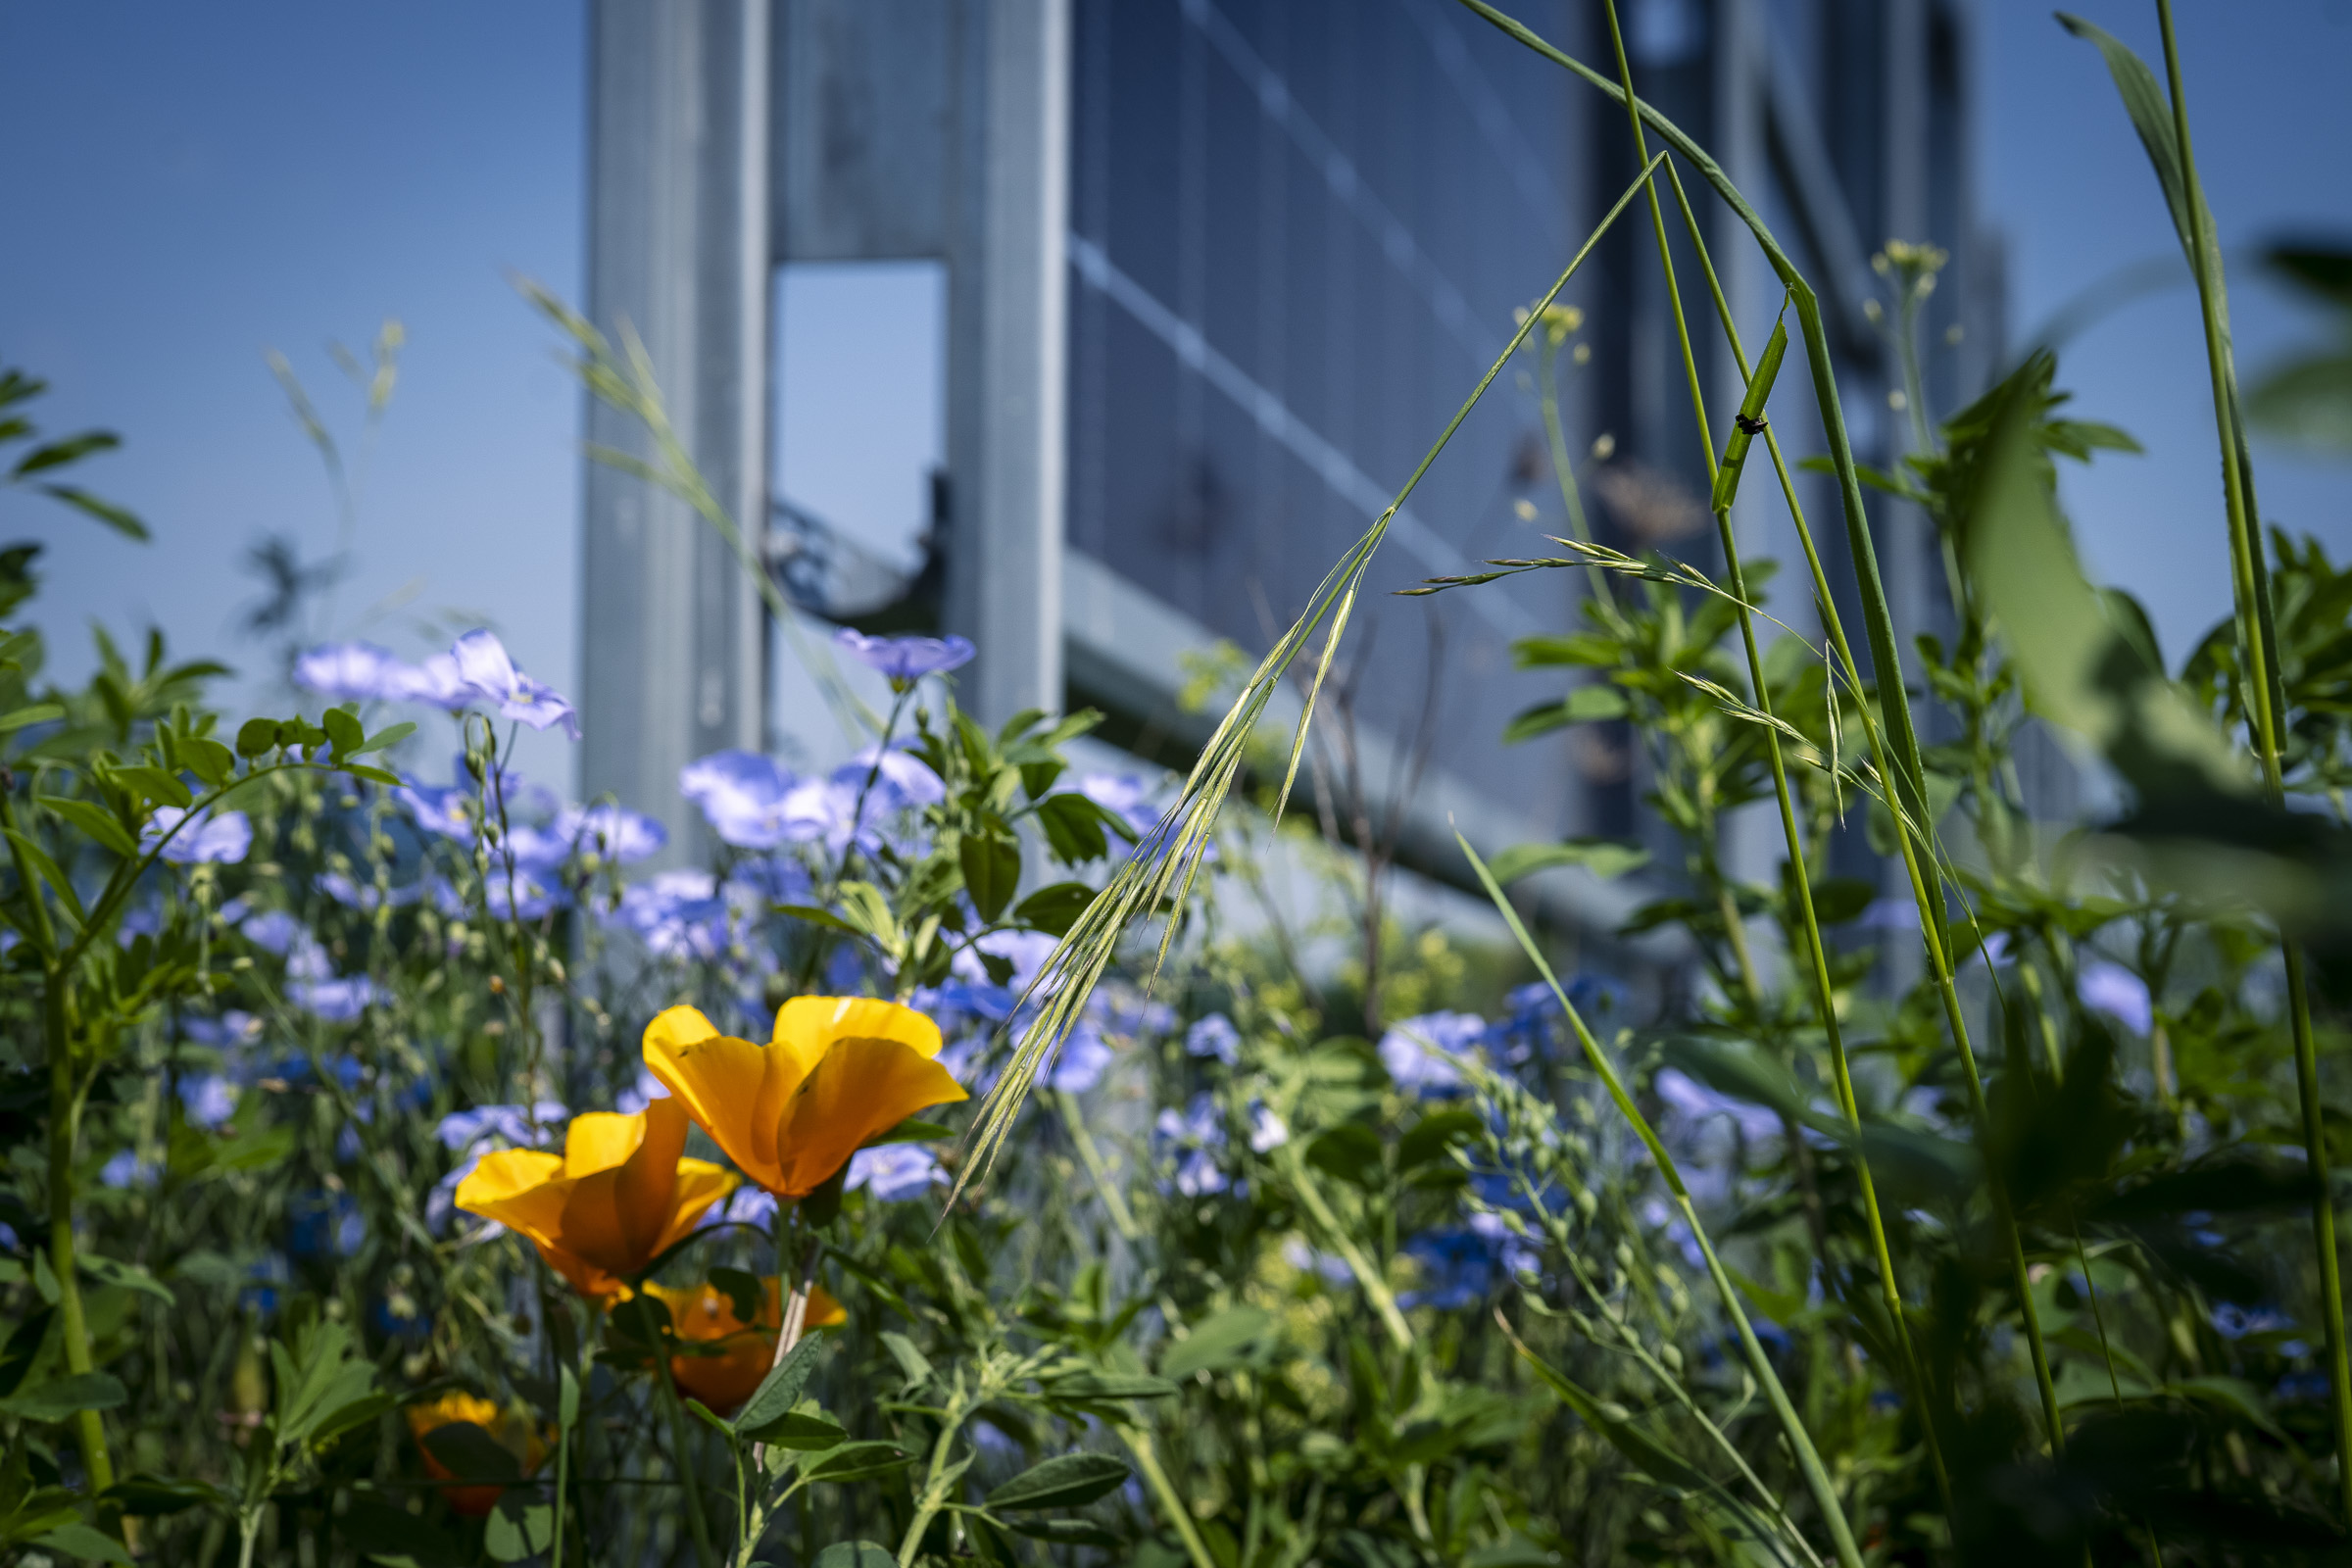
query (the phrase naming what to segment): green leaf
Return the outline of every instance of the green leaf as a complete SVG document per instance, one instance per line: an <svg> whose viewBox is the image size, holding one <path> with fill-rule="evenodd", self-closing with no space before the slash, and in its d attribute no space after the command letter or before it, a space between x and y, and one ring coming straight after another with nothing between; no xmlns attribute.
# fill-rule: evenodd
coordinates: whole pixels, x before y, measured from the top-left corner
<svg viewBox="0 0 2352 1568"><path fill-rule="evenodd" d="M963 835L957 852L965 886L982 920L994 922L1006 906L1016 889L1021 872L1018 844L1009 837L987 832Z"/></svg>
<svg viewBox="0 0 2352 1568"><path fill-rule="evenodd" d="M65 717L65 710L60 705L44 703L21 708L0 715L0 733L8 733L33 724L53 721Z"/></svg>
<svg viewBox="0 0 2352 1568"><path fill-rule="evenodd" d="M887 1442L867 1441L846 1444L829 1450L808 1463L803 1473L809 1479L840 1482L883 1474L911 1463L913 1457Z"/></svg>
<svg viewBox="0 0 2352 1568"><path fill-rule="evenodd" d="M764 1441L764 1431L786 1417L799 1399L822 1350L823 1340L814 1335L804 1337L764 1378L735 1417L733 1427L738 1436L755 1441Z"/></svg>
<svg viewBox="0 0 2352 1568"><path fill-rule="evenodd" d="M126 1402L127 1393L122 1383L108 1373L90 1372L52 1379L0 1400L0 1410L19 1419L46 1423L61 1423L81 1410L110 1410Z"/></svg>
<svg viewBox="0 0 2352 1568"><path fill-rule="evenodd" d="M77 1523L62 1526L39 1537L29 1544L87 1561L131 1565L134 1561L122 1544L91 1526Z"/></svg>
<svg viewBox="0 0 2352 1568"><path fill-rule="evenodd" d="M357 716L345 707L328 708L322 712L320 722L328 737L335 760L340 761L365 744L365 732Z"/></svg>
<svg viewBox="0 0 2352 1568"><path fill-rule="evenodd" d="M77 1265L81 1273L102 1285L124 1289L147 1295L173 1308L179 1304L173 1292L141 1266L91 1252L77 1253Z"/></svg>
<svg viewBox="0 0 2352 1568"><path fill-rule="evenodd" d="M990 1492L985 1502L991 1510L1036 1510L1083 1506L1116 1490L1134 1473L1126 1463L1107 1453L1082 1452L1054 1456L1019 1474Z"/></svg>
<svg viewBox="0 0 2352 1568"><path fill-rule="evenodd" d="M1577 838L1554 844L1534 844L1509 847L1494 855L1489 866L1497 881L1505 885L1544 870L1569 865L1581 865L1602 880L1613 879L1644 866L1651 858L1648 850L1604 838Z"/></svg>
<svg viewBox="0 0 2352 1568"><path fill-rule="evenodd" d="M1180 1382L1201 1371L1215 1371L1250 1362L1277 1327L1271 1312L1250 1305L1235 1305L1223 1309L1193 1325L1184 1339L1174 1342L1161 1358L1160 1375Z"/></svg>
<svg viewBox="0 0 2352 1568"><path fill-rule="evenodd" d="M249 759L262 757L279 746L280 726L276 720L258 717L247 720L238 730L235 749L239 755Z"/></svg>
<svg viewBox="0 0 2352 1568"><path fill-rule="evenodd" d="M1080 882L1066 881L1048 885L1021 901L1014 910L1015 917L1023 923L1057 937L1065 936L1096 897L1095 890Z"/></svg>
<svg viewBox="0 0 2352 1568"><path fill-rule="evenodd" d="M2061 12L2055 18L2070 33L2092 43L2101 53L2130 119L2158 178L2184 253L2190 252L2192 230L2170 100L2148 66L2127 45L2108 32L2083 19Z"/></svg>
<svg viewBox="0 0 2352 1568"><path fill-rule="evenodd" d="M821 1549L813 1559L812 1568L895 1568L896 1558L887 1547L868 1542L836 1543Z"/></svg>
<svg viewBox="0 0 2352 1568"><path fill-rule="evenodd" d="M1459 1108L1431 1112L1404 1133L1398 1145L1398 1165L1400 1170L1408 1170L1442 1155L1454 1145L1476 1137L1486 1124L1477 1112Z"/></svg>
<svg viewBox="0 0 2352 1568"><path fill-rule="evenodd" d="M361 745L351 749L353 755L378 751L394 746L416 730L415 721L403 721L389 726L373 735L367 737Z"/></svg>
<svg viewBox="0 0 2352 1568"><path fill-rule="evenodd" d="M352 777L389 787L400 787L406 782L395 773L369 765L346 761L339 764L339 770Z"/></svg>
<svg viewBox="0 0 2352 1568"><path fill-rule="evenodd" d="M847 1441L847 1429L820 1415L795 1411L786 1414L762 1430L759 1440L770 1446L800 1451L825 1451Z"/></svg>
<svg viewBox="0 0 2352 1568"><path fill-rule="evenodd" d="M1105 810L1089 797L1071 791L1047 796L1036 808L1036 815L1055 858L1065 864L1080 864L1105 857L1109 850L1106 829L1116 830L1123 836L1132 838L1123 821Z"/></svg>
<svg viewBox="0 0 2352 1568"><path fill-rule="evenodd" d="M34 449L18 462L11 476L20 479L50 468L69 465L90 455L120 447L120 438L111 432L90 431Z"/></svg>
<svg viewBox="0 0 2352 1568"><path fill-rule="evenodd" d="M125 1514L142 1517L166 1517L199 1506L224 1506L229 1499L220 1490L201 1481L155 1477L141 1473L127 1477L103 1493L102 1499Z"/></svg>
<svg viewBox="0 0 2352 1568"><path fill-rule="evenodd" d="M150 538L149 530L136 514L118 504L107 501L79 487L61 484L46 484L41 487L46 494L81 512L132 540L144 542Z"/></svg>
<svg viewBox="0 0 2352 1568"><path fill-rule="evenodd" d="M38 796L34 802L82 831L84 836L122 858L133 859L139 853L136 841L108 810L94 803L61 797Z"/></svg>
<svg viewBox="0 0 2352 1568"><path fill-rule="evenodd" d="M226 783L234 771L235 757L228 747L204 736L182 736L179 743L182 762L209 787L216 789Z"/></svg>
<svg viewBox="0 0 2352 1568"><path fill-rule="evenodd" d="M436 1427L422 1435L422 1443L428 1451L460 1481L482 1484L514 1485L522 1479L519 1462L514 1453L499 1444L485 1428L472 1422L455 1422Z"/></svg>
<svg viewBox="0 0 2352 1568"><path fill-rule="evenodd" d="M910 1385L921 1384L933 1375L932 1365L919 1349L905 1335L892 1331L886 1331L880 1337L886 1349L897 1363Z"/></svg>
<svg viewBox="0 0 2352 1568"><path fill-rule="evenodd" d="M141 764L114 769L114 778L136 791L140 799L185 809L192 805L193 797L186 785L171 772L152 766Z"/></svg>
<svg viewBox="0 0 2352 1568"><path fill-rule="evenodd" d="M87 917L79 899L71 882L41 847L25 834L15 830L4 830L8 840L71 913L76 926L85 922Z"/></svg>
<svg viewBox="0 0 2352 1568"><path fill-rule="evenodd" d="M821 907L804 905L778 905L773 906L776 913L854 936L866 936L863 929Z"/></svg>
<svg viewBox="0 0 2352 1568"><path fill-rule="evenodd" d="M368 1559L388 1568L457 1568L468 1558L436 1525L407 1510L392 1499L369 1492L353 1492L338 1522L343 1540L358 1548Z"/></svg>
<svg viewBox="0 0 2352 1568"><path fill-rule="evenodd" d="M955 1137L954 1129L918 1118L910 1117L888 1130L866 1141L860 1148L874 1148L892 1144L938 1141Z"/></svg>
<svg viewBox="0 0 2352 1568"><path fill-rule="evenodd" d="M519 1563L548 1550L552 1544L554 1521L553 1505L536 1495L514 1490L501 1496L485 1524L483 1541L486 1553L500 1563Z"/></svg>
<svg viewBox="0 0 2352 1568"><path fill-rule="evenodd" d="M1125 1538L1088 1520L1080 1518L1030 1518L1024 1517L1004 1521L1008 1528L1022 1536L1057 1544L1117 1548L1126 1544Z"/></svg>
<svg viewBox="0 0 2352 1568"><path fill-rule="evenodd" d="M1173 1397L1180 1392L1177 1385L1166 1378L1136 1374L1111 1374L1087 1372L1057 1378L1043 1386L1046 1396L1056 1400L1094 1402L1143 1398Z"/></svg>

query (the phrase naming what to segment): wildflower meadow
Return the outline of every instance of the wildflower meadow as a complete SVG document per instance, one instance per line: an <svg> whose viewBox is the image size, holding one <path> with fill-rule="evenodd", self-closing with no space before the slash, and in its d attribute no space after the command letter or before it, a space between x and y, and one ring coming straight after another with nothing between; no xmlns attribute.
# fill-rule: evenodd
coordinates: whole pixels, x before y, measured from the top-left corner
<svg viewBox="0 0 2352 1568"><path fill-rule="evenodd" d="M295 650L282 711L222 712L220 664L98 631L96 673L76 687L45 674L37 546L0 552L0 1561L340 1566L1132 1564L1178 1568L1515 1568L1573 1563L2316 1563L2352 1551L2352 1393L2332 1196L2352 1143L2340 1055L2352 984L2352 572L2261 519L2245 417L2340 440L2341 358L2241 395L2179 59L2149 65L2090 26L2197 281L2235 607L2193 650L2162 650L2135 604L2084 577L2057 504L2056 469L2130 453L2126 429L2074 416L2054 354L2032 347L1963 408L1927 408L1914 326L1942 258L1887 243L1877 320L1912 386L1909 455L1887 472L1855 462L1815 290L1709 153L1634 93L1625 61L1576 62L1480 0L1463 3L1626 111L1638 162L1598 232L1544 280L1463 415L1508 370L1541 388L1566 516L1585 516L1557 396L1585 319L1558 300L1605 230L1630 223L1693 300L1672 374L1701 435L1717 533L1704 560L1615 552L1586 534L1415 593L1468 595L1506 573L1568 572L1582 609L1514 649L1559 685L1511 734L1606 724L1637 752L1650 836L1458 853L1485 925L1412 923L1382 898L1383 859L1321 830L1307 742L1392 507L1259 659L1227 665L1224 718L1184 775L1087 766L1091 711L980 724L956 700L966 640L849 630L800 652L857 726L861 750L826 772L723 751L677 777L709 854L679 855L644 801L575 800L517 766L517 736L580 734L564 687L477 629L418 663L348 639ZM97 493L112 434L43 435L34 375L1 370L9 497L143 538L146 523ZM591 393L647 423L662 461L635 468L745 547L672 434L643 360L534 291ZM1873 517L1892 506L1924 520L1947 567L1949 636L1901 644L1876 567ZM1524 879L1564 864L1647 890L1616 949L1538 924ZM1763 319L1736 319L1708 247L1737 231L1786 285ZM2019 781L2024 747L2065 748L2098 805L2059 818ZM1786 506L1802 560L1741 559L1735 508ZM2276 259L2318 297L2352 312L2352 259L2309 250ZM1691 344L1720 331L1748 387L1735 408L1706 395ZM1724 850L1735 817L1769 823L1771 869L1742 873ZM1800 461L1772 420L1805 395L1826 449ZM1323 893L1301 925L1264 888L1302 867Z"/></svg>

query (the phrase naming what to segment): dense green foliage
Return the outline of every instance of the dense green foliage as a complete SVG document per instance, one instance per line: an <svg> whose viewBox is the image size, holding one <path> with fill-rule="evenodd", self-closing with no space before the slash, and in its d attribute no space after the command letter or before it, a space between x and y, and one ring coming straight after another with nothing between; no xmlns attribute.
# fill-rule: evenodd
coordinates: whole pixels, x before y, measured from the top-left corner
<svg viewBox="0 0 2352 1568"><path fill-rule="evenodd" d="M1582 319L1544 294L1512 342L1541 388L1569 534L1559 555L1427 586L1460 594L1509 572L1568 570L1588 586L1577 620L1518 644L1521 667L1563 672L1510 740L1581 726L1628 744L1655 831L1646 847L1587 840L1463 858L1509 942L1406 926L1383 895L1388 844L1331 842L1365 809L1286 810L1299 742L1266 722L1269 695L1300 653L1335 661L1384 516L1259 667L1240 668L1232 715L1180 787L1078 771L1068 755L1094 718L1020 714L992 733L955 706L955 641L842 638L889 681L884 712L826 683L864 752L825 777L721 753L680 779L702 821L661 874L662 829L620 802L569 806L514 773L514 726L569 723L569 708L479 631L423 667L349 643L294 659L307 714L227 718L206 697L220 668L100 641L96 674L65 688L25 619L38 552L0 550L0 1559L304 1564L1136 1563L1213 1568L1587 1562L2254 1562L2342 1554L2349 1416L2329 1171L2351 1157L2334 1068L2351 983L2351 571L2260 522L2180 92L2098 34L2196 268L2211 339L2237 612L2174 665L2130 599L2084 580L2057 507L2057 466L2134 448L2120 429L2071 418L2046 351L1933 424L1913 330L1941 258L1888 245L1886 345L1915 416L1906 458L1885 473L1853 463L1811 292L1703 152L1637 105L1646 213L1662 251L1672 211L1721 306L1684 171L1733 205L1789 287L1739 410L1704 408L1720 556L1700 565L1593 541L1559 420L1556 376ZM561 1148L576 1116L645 1107L648 1023L680 1003L758 1042L789 998L890 998L938 1022L944 1064L975 1098L895 1125L797 1202L743 1187L596 1298L466 1197L483 1157ZM1642 884L1638 972L1570 971L1508 890L1560 865ZM1853 646L1768 408L1785 354L1807 355L1842 508L1865 643ZM1936 633L1897 650L1869 547L1866 485L1927 519L1946 566ZM742 543L673 438L643 367L544 296L593 392L649 423L662 463L634 466ZM113 437L38 438L35 380L0 371L13 483L137 537L136 517L64 478ZM1776 484L1804 544L1804 612L1765 595L1779 563L1740 560L1730 515ZM2113 802L2093 817L2029 788L2019 760L2060 737ZM2263 389L2264 416L2325 436L2332 404L2299 418L2292 376ZM1306 867L1328 890L1303 927L1267 889ZM2340 260L2300 251L2299 274L2340 291Z"/></svg>

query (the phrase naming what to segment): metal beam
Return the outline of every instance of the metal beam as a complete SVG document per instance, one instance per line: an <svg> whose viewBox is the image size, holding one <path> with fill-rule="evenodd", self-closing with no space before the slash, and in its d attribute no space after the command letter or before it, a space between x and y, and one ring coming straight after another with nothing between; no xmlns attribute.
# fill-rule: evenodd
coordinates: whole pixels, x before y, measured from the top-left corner
<svg viewBox="0 0 2352 1568"><path fill-rule="evenodd" d="M642 339L673 424L715 494L755 538L765 512L769 0L596 0L592 7L588 316L609 334ZM755 585L718 534L687 508L640 480L591 461L585 465L580 698L585 719L579 780L584 796L612 795L662 818L671 830L670 863L700 860L703 828L677 796L678 769L710 750L761 745L762 621ZM651 444L637 422L590 399L585 416L588 441L651 459Z"/></svg>

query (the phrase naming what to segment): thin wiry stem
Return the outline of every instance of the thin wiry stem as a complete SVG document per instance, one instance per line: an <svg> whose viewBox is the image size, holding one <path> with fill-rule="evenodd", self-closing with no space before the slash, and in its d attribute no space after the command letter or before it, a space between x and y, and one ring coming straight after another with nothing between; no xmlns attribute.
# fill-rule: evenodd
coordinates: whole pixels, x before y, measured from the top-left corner
<svg viewBox="0 0 2352 1568"><path fill-rule="evenodd" d="M1904 1361L1906 1377L1922 1404L1922 1431L1947 1510L1952 1506L1948 1472L1911 1337L1873 1173L1861 1145L1862 1124L1804 854L1777 735L1767 726L1766 733L1785 839L1807 945L1819 1014L1828 1044L1838 1105L1856 1139L1852 1157L1880 1279L1881 1295ZM1710 290L1727 342L1743 382L1751 381L1751 369L1700 226L1672 161L1666 167L1690 239ZM1718 515L1734 593L1741 602L1740 618L1759 708L1770 716L1769 693L1754 649L1751 618L1727 513ZM1782 478L1792 514L1802 517L1768 420L1763 431Z"/></svg>
<svg viewBox="0 0 2352 1568"><path fill-rule="evenodd" d="M2189 258L2196 279L2223 466L2242 657L2249 675L2248 728L2274 808L2283 804L2284 696L2273 608L2264 558L2226 318L2226 288L2219 252L2196 171L2171 0L2157 0L2189 241ZM2346 1520L2352 1522L2352 1385L2320 1084L2306 977L2300 945L2282 934L2281 945L2305 1148L2317 1192L2312 1210L2330 1384L2330 1404L2337 1449L2338 1499Z"/></svg>
<svg viewBox="0 0 2352 1568"><path fill-rule="evenodd" d="M1642 122L1690 162L1748 229L1786 288L1803 330L1809 371L1839 490L1849 551L1862 605L1884 732L1873 719L1869 701L1859 704L1889 793L1908 880L1921 915L1923 944L1945 1021L1964 1069L1974 1118L1982 1133L1989 1129L1989 1110L1955 977L1943 893L1943 872L1933 842L1935 817L1928 805L1924 763L1904 683L1897 637L1876 552L1818 295L1722 167L1667 117L1601 74L1567 55L1484 0L1459 2L1516 40L1629 107ZM1997 1226L2008 1246L2020 1309L2053 1453L2063 1453L2064 1434L2021 1238L1997 1172L1987 1176ZM1799 521L1823 614L1857 691L1862 690L1814 546Z"/></svg>
<svg viewBox="0 0 2352 1568"><path fill-rule="evenodd" d="M1718 1257L1677 1163L1628 1091L1611 1060L1590 1029L1483 859L1457 830L1456 841L1510 932L1555 997L1588 1059L1620 1112L1648 1151L1701 1254L1708 1273L1744 1352L1750 1372L1761 1389L1827 1528L1841 1568L1860 1568L1863 1561L1836 1489L1809 1435L1753 1330L1737 1289Z"/></svg>
<svg viewBox="0 0 2352 1568"><path fill-rule="evenodd" d="M950 1203L975 1175L989 1169L1032 1085L1037 1065L1066 1038L1087 999L1115 956L1118 940L1127 927L1160 912L1167 916L1152 978L1173 942L1219 811L1238 775L1252 737L1287 670L1320 630L1327 638L1290 750L1288 774L1273 814L1278 819L1303 754L1316 700L1369 564L1395 516L1549 307L1655 172L1655 160L1625 190L1514 333L1391 503L1323 578L1298 617L1267 653L1203 748L1177 801L1071 927L1022 999L1042 999L1042 1006L967 1135L973 1157L963 1160Z"/></svg>

